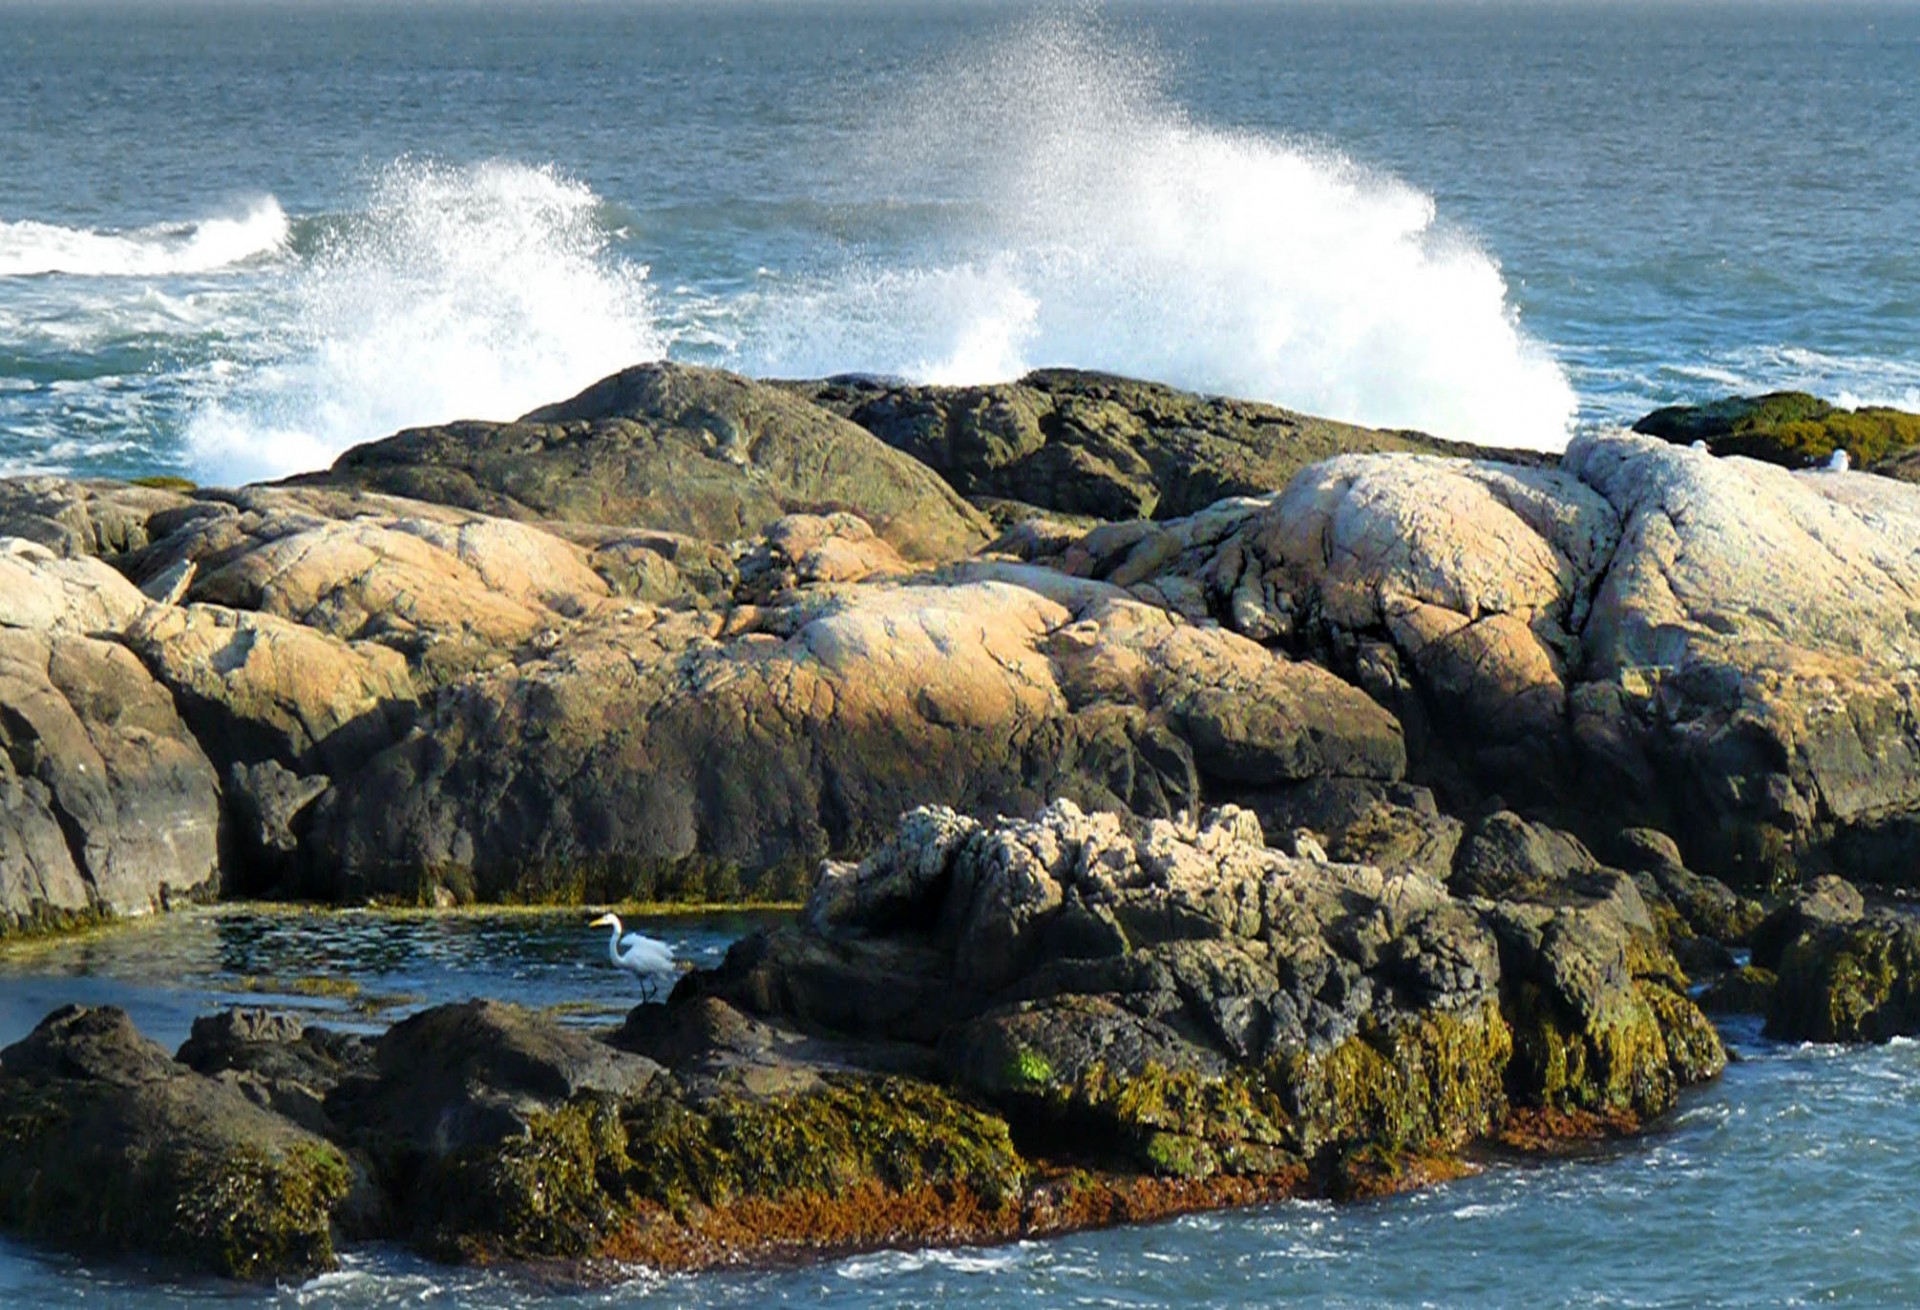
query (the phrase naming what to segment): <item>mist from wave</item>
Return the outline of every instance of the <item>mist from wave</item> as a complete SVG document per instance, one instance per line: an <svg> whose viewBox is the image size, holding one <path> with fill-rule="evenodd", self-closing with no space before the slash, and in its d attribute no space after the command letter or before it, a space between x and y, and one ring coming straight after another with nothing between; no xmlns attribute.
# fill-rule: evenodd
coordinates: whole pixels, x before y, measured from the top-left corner
<svg viewBox="0 0 1920 1310"><path fill-rule="evenodd" d="M26 277L60 274L79 277L152 277L204 273L277 252L287 244L291 226L277 199L263 196L248 203L239 215L222 215L119 232L70 227L28 220L0 223L0 277Z"/></svg>
<svg viewBox="0 0 1920 1310"><path fill-rule="evenodd" d="M939 197L946 219L918 249L897 257L863 252L824 272L780 279L752 293L727 362L748 372L801 376L860 368L935 383L987 383L1053 364L1106 369L1378 425L1413 427L1477 442L1559 448L1577 407L1574 390L1548 350L1521 329L1498 264L1467 235L1441 223L1433 197L1318 144L1197 124L1170 95L1154 52L1119 38L1086 13L1032 19L928 76L871 134L863 167L878 191L904 205Z"/></svg>
<svg viewBox="0 0 1920 1310"><path fill-rule="evenodd" d="M189 415L185 433L192 463L204 474L234 482L322 467L346 447L405 427L464 418L506 418L573 392L621 367L664 354L665 343L655 330L646 267L613 255L594 191L554 169L498 160L461 167L404 158L383 169L372 182L364 209L318 228L262 331L237 349L232 378Z"/></svg>

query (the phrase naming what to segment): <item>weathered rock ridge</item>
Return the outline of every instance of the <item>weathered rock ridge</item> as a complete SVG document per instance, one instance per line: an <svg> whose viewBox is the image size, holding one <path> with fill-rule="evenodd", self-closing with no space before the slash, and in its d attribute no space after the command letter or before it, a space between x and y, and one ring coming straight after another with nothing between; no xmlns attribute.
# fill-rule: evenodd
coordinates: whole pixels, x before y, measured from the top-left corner
<svg viewBox="0 0 1920 1310"><path fill-rule="evenodd" d="M1884 885L1908 882L1920 833L1913 678L1920 506L1890 479L1782 470L1631 436L1582 437L1555 466L1401 453L1335 454L1268 488L1184 515L1077 527L1028 518L987 552L975 513L915 460L802 397L811 393L930 458L964 491L1052 505L1093 473L1025 482L1058 453L1128 445L1153 488L1101 508L1156 513L1294 469L1309 452L1390 437L1092 374L1046 373L1000 388L918 389L845 382L777 387L664 364L630 370L518 425L454 425L361 448L306 485L189 492L35 477L0 482L0 624L13 644L9 733L5 917L12 926L136 910L226 887L410 899L794 895L823 854L858 854L915 804L1023 814L1055 795L1157 818L1227 800L1253 807L1273 828L1446 869L1462 822L1509 805L1604 846L1624 827L1669 833L1688 867L1761 887L1828 870ZM141 764L111 747L149 703ZM83 735L102 765L53 782ZM138 821L147 787L175 810L167 823ZM73 717L58 736L51 697Z"/></svg>

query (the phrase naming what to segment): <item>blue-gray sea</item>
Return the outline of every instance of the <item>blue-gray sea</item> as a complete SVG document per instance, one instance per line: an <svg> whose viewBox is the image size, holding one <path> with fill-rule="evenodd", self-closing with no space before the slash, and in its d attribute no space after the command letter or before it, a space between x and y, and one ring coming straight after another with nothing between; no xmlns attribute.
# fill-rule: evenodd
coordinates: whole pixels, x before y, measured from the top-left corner
<svg viewBox="0 0 1920 1310"><path fill-rule="evenodd" d="M860 371L952 382L1005 378L1044 364L1103 368L1464 439L1554 447L1573 430L1732 390L1801 386L1840 402L1920 405L1920 5L1881 3L1470 3L905 4L876 0L278 0L0 0L0 472L177 473L214 483L296 472L408 424L517 414L636 360L665 355L775 376ZM985 1251L877 1254L796 1272L633 1280L586 1292L374 1251L300 1288L234 1290L0 1244L0 1305L1032 1305L1691 1305L1920 1303L1920 1046L1854 1051L1772 1046L1744 1028L1728 1035L1743 1058L1653 1136L1591 1159L1496 1169L1418 1196L1343 1208L1290 1206ZM200 1011L262 999L373 1027L430 1000L493 994L604 1022L630 1002L575 916L327 917L238 909L43 947L0 949L0 1041L12 1041L59 1000L117 1000L170 1044ZM743 920L666 924L693 957L711 956ZM354 981L357 996L316 995L315 978Z"/></svg>

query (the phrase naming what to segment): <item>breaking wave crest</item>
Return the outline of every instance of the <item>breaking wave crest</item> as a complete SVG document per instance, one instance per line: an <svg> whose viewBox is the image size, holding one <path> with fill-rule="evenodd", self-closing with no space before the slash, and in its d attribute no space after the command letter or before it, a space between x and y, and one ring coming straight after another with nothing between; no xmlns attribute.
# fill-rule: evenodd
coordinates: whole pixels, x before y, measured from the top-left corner
<svg viewBox="0 0 1920 1310"><path fill-rule="evenodd" d="M1067 365L1112 370L1378 425L1415 427L1469 441L1554 448L1563 445L1577 404L1572 385L1546 349L1521 329L1498 264L1470 238L1439 223L1433 197L1311 142L1195 124L1170 97L1157 62L1080 16L1040 18L931 79L875 135L867 167L909 203L937 196L948 218L924 249L905 261L863 259L762 290L730 361L750 371L793 375L864 369L942 383L1008 379L1036 366Z"/></svg>
<svg viewBox="0 0 1920 1310"><path fill-rule="evenodd" d="M464 168L402 159L377 175L363 211L331 226L283 293L288 303L271 320L280 325L249 345L226 390L199 406L186 425L192 461L207 476L236 481L322 467L344 448L406 426L462 418L506 418L572 392L621 367L663 354L664 344L655 331L645 268L611 255L594 191L551 168L496 161Z"/></svg>

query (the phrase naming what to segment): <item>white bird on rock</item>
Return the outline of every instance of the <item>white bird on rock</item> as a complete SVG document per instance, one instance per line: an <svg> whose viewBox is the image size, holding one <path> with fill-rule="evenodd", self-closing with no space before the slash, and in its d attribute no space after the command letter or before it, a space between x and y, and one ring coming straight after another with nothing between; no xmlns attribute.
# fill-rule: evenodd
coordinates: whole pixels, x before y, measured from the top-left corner
<svg viewBox="0 0 1920 1310"><path fill-rule="evenodd" d="M1831 454L1826 466L1827 471L1844 472L1850 470L1850 454L1843 448L1837 448Z"/></svg>
<svg viewBox="0 0 1920 1310"><path fill-rule="evenodd" d="M608 946L608 957L614 965L633 974L644 985L649 1001L654 998L657 981L662 976L671 977L677 970L673 947L668 943L639 932L624 933L618 915L607 913L592 921L590 927L610 926L612 931Z"/></svg>

